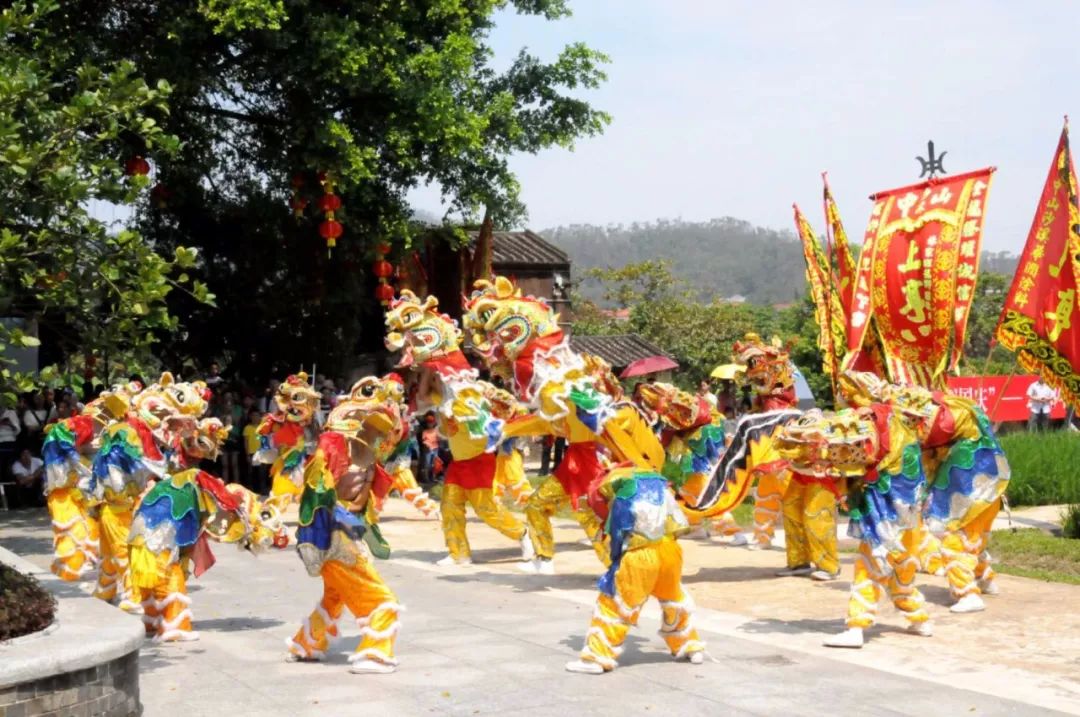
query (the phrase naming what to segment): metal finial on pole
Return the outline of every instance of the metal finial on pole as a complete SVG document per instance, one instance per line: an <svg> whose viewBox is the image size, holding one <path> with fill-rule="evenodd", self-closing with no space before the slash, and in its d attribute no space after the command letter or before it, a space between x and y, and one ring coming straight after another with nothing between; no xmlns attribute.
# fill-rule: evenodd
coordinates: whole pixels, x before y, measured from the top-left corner
<svg viewBox="0 0 1080 717"><path fill-rule="evenodd" d="M928 143L927 159L917 155L916 159L921 165L922 170L919 176L922 177L934 178L936 174L945 174L947 173L943 165L943 160L947 152L942 152L940 156L935 156L935 150L934 143L931 139Z"/></svg>

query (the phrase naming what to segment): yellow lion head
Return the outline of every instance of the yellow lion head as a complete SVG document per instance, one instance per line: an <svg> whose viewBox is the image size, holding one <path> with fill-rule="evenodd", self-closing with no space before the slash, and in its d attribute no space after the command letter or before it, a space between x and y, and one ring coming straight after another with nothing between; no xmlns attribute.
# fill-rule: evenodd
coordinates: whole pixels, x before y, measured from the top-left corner
<svg viewBox="0 0 1080 717"><path fill-rule="evenodd" d="M734 358L735 362L746 366L745 378L759 395L766 395L782 393L794 387L794 370L788 352L784 350L778 338L774 338L767 344L757 333L747 333L743 340L734 343Z"/></svg>
<svg viewBox="0 0 1080 717"><path fill-rule="evenodd" d="M634 401L652 423L662 422L665 427L675 430L685 430L701 423L701 403L695 396L668 383L655 382L653 383L639 383L634 390Z"/></svg>
<svg viewBox="0 0 1080 717"><path fill-rule="evenodd" d="M320 404L321 396L309 383L309 375L303 372L288 376L279 386L274 398L278 411L284 415L287 421L302 424L307 424L311 422Z"/></svg>
<svg viewBox="0 0 1080 717"><path fill-rule="evenodd" d="M193 430L197 419L205 413L211 393L203 381L187 382L176 381L171 373L164 372L157 383L152 384L136 394L131 399L131 409L154 430L172 423L172 427L175 431L178 424L185 424Z"/></svg>
<svg viewBox="0 0 1080 717"><path fill-rule="evenodd" d="M860 477L879 461L881 437L871 414L850 410L826 414L816 409L807 412L795 422L783 427L777 437L777 447L782 457L790 462L792 470L798 473L822 477Z"/></svg>
<svg viewBox="0 0 1080 717"><path fill-rule="evenodd" d="M392 301L385 317L387 332L384 343L390 352L402 352L398 366L405 367L423 363L459 351L463 334L453 319L438 311L438 299L433 296L426 297L422 303L410 290L402 290L399 298Z"/></svg>
<svg viewBox="0 0 1080 717"><path fill-rule="evenodd" d="M196 463L200 460L215 460L229 434L229 430L218 418L210 417L199 420L195 430L187 433L181 437L181 445L185 455Z"/></svg>
<svg viewBox="0 0 1080 717"><path fill-rule="evenodd" d="M464 302L463 325L469 333L474 348L490 363L515 360L531 341L562 333L557 321L559 317L544 300L524 295L507 277L499 276L492 281L480 280L474 283L475 291Z"/></svg>

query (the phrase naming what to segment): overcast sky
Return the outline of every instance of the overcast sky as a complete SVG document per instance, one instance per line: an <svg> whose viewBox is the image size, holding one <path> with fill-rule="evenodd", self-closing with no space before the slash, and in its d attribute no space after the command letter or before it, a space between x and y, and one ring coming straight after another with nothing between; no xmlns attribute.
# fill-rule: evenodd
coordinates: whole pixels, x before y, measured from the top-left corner
<svg viewBox="0 0 1080 717"><path fill-rule="evenodd" d="M916 182L920 169L914 157L926 154L926 141L933 138L950 174L992 165L999 167L991 192L984 242L987 250L1021 250L1066 112L1080 120L1080 53L1076 47L1080 2L1040 0L1036 2L807 2L703 0L576 0L572 18L554 22L502 13L491 39L501 64L523 47L549 60L567 43L580 40L611 56L606 85L586 97L614 118L602 137L582 140L573 152L556 149L512 159L530 212L529 226L536 229L574 223L606 224L672 218L694 221L729 215L773 228L792 228L790 204L796 200L821 232L820 171L827 170L850 236L859 243L870 211L869 193ZM429 189L413 195L418 207L437 210L437 193Z"/></svg>

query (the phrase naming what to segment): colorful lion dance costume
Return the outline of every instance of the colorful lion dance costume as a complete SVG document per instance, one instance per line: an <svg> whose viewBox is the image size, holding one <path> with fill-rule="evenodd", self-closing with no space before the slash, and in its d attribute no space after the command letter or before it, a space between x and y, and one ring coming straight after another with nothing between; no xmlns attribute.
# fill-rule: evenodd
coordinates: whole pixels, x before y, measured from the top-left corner
<svg viewBox="0 0 1080 717"><path fill-rule="evenodd" d="M186 583L191 571L198 577L215 563L207 539L239 544L245 548L268 546L282 525L275 505L263 506L258 497L237 484L225 485L219 478L193 468L166 475L152 487L136 508L129 535L129 574L133 596L141 604L146 631L156 642L197 640L199 636L192 629L191 601L187 594ZM200 420L197 433L182 440L185 461L214 460L228 432L216 417Z"/></svg>
<svg viewBox="0 0 1080 717"><path fill-rule="evenodd" d="M150 481L163 478L169 471L169 456L181 454L181 439L197 432L198 419L206 410L209 392L202 382L189 383L176 381L170 373L164 373L158 382L142 390L131 398L131 410L124 420L112 423L102 431L100 448L94 459L87 494L100 503L100 539L101 557L96 596L109 602L119 597L121 609L136 613L141 611L140 602L133 597L128 572L128 541L135 505Z"/></svg>
<svg viewBox="0 0 1080 717"><path fill-rule="evenodd" d="M398 664L393 650L402 608L358 545L365 525L339 503L337 487L348 485L354 501L362 503L374 477L375 457L370 447L387 426L373 419L371 409L346 398L332 410L314 453L306 465L303 490L300 497L299 527L296 535L299 553L309 574L323 580L323 597L292 638L286 640L291 660L307 661L318 660L325 654L330 638L338 635L336 624L345 607L355 616L362 635L361 642L349 660L354 673L392 673Z"/></svg>
<svg viewBox="0 0 1080 717"><path fill-rule="evenodd" d="M645 469L660 470L664 460L663 448L639 413L629 404L622 403L604 390L616 390L617 381L601 378L604 366L573 351L558 324L558 316L543 300L525 295L503 276L491 282L481 280L465 305L464 324L471 334L474 346L494 372L512 377L515 395L529 407L529 415L509 420L502 432L507 437L550 435L567 439L567 450L558 468L534 491L525 508L536 559L521 566L528 572L553 574L554 540L550 517L560 509L571 508L603 563L608 563L608 550L603 541L598 518L581 500L591 483L605 472L605 454Z"/></svg>
<svg viewBox="0 0 1080 717"><path fill-rule="evenodd" d="M461 350L461 331L453 320L438 311L438 299L429 296L422 303L411 291L405 290L391 304L386 316L388 350L402 352L400 367L419 366L423 372L417 403L433 407L438 415L440 431L449 443L452 461L445 475L441 507L443 531L449 554L439 565L471 564L471 550L466 532L466 505L470 505L481 520L520 545L524 559L532 559L532 547L525 526L494 498L493 488L498 462L498 449L503 437L504 420L498 417L491 397L500 391L495 386L479 380L477 371L470 366Z"/></svg>
<svg viewBox="0 0 1080 717"><path fill-rule="evenodd" d="M637 623L642 606L653 595L660 602L662 613L661 635L675 659L687 659L694 664L702 663L705 648L692 623L693 602L682 586L682 552L676 537L690 528L664 477L658 474L627 467L615 469L599 480L589 498L598 514L606 518L606 530L610 539L610 566L599 582L599 595L579 659L566 665L568 671L598 675L614 669L630 628Z"/></svg>
<svg viewBox="0 0 1080 717"><path fill-rule="evenodd" d="M321 399L320 394L309 385L307 373L301 372L289 376L280 384L274 397L276 410L264 417L257 430L260 440L260 448L252 458L253 463L271 465L270 472L272 479L271 496L287 495L297 499L303 490L305 461L314 448L318 433L318 427L315 422Z"/></svg>

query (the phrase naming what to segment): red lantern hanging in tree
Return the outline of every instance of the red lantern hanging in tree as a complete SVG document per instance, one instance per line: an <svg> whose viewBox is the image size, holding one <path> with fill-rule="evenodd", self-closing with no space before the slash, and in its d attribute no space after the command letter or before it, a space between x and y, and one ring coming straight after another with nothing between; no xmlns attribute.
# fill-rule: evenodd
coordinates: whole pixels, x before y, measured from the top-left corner
<svg viewBox="0 0 1080 717"><path fill-rule="evenodd" d="M309 201L300 194L305 183L304 175L300 173L295 173L291 179L292 193L289 203L294 215L297 219L301 218Z"/></svg>
<svg viewBox="0 0 1080 717"><path fill-rule="evenodd" d="M391 248L389 244L380 243L375 246L376 259L372 266L372 272L378 281L374 295L385 308L393 300L395 292L388 280L395 274L395 266L385 259Z"/></svg>
<svg viewBox="0 0 1080 717"><path fill-rule="evenodd" d="M383 306L387 306L394 299L395 293L394 289L389 283L381 283L376 286L375 292L375 296Z"/></svg>
<svg viewBox="0 0 1080 717"><path fill-rule="evenodd" d="M328 173L321 172L319 176L324 192L318 203L319 208L324 214L324 220L319 226L319 234L326 242L328 250L328 255L335 245L337 240L343 234L343 226L335 219L336 213L342 206L341 200L334 192L334 181Z"/></svg>
<svg viewBox="0 0 1080 717"><path fill-rule="evenodd" d="M151 168L149 162L141 156L136 155L128 159L125 165L125 174L128 176L144 176L149 174Z"/></svg>

